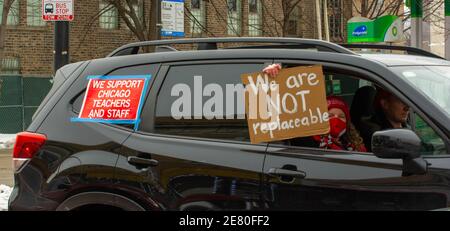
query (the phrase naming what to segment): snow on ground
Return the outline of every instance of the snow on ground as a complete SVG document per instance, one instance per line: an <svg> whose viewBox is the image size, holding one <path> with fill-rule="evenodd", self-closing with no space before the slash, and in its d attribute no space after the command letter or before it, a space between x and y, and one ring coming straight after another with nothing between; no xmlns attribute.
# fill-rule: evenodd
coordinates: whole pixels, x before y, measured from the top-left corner
<svg viewBox="0 0 450 231"><path fill-rule="evenodd" d="M0 211L6 211L8 208L8 200L10 195L12 191L12 188L8 186L4 185L0 185Z"/></svg>
<svg viewBox="0 0 450 231"><path fill-rule="evenodd" d="M11 187L1 184L0 185L0 211L6 211L8 208L8 200L10 196L12 189ZM12 149L14 145L16 134L0 134L0 149Z"/></svg>
<svg viewBox="0 0 450 231"><path fill-rule="evenodd" d="M11 149L13 148L16 136L16 134L0 134L0 149Z"/></svg>

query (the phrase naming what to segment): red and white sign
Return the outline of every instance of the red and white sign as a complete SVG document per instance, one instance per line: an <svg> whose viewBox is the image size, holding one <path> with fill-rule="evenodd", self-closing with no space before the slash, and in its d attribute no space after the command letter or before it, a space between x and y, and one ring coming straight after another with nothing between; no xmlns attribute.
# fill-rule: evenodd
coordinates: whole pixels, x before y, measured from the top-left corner
<svg viewBox="0 0 450 231"><path fill-rule="evenodd" d="M43 0L42 3L42 17L44 21L72 21L74 18L74 10L73 12L74 4L74 0Z"/></svg>
<svg viewBox="0 0 450 231"><path fill-rule="evenodd" d="M142 98L142 93L146 83L144 78L112 79L96 79L90 79L88 85L81 112L79 115L79 119L92 119L96 120L109 121L113 122L115 120L125 121L138 120L139 109Z"/></svg>

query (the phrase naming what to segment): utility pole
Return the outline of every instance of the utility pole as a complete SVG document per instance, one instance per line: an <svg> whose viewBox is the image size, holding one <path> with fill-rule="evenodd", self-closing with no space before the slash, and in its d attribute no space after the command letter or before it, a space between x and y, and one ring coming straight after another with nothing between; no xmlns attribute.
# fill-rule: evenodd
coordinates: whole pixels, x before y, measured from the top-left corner
<svg viewBox="0 0 450 231"><path fill-rule="evenodd" d="M151 7L152 13L151 18L150 39L153 40L159 40L161 37L161 0L152 0L151 3Z"/></svg>
<svg viewBox="0 0 450 231"><path fill-rule="evenodd" d="M322 1L318 0L315 0L316 6L315 4L316 12L317 29L318 35L318 39L321 40L322 40L322 28L321 15L320 2Z"/></svg>
<svg viewBox="0 0 450 231"><path fill-rule="evenodd" d="M326 41L330 41L330 35L329 26L328 11L328 7L327 0L323 0L323 7L324 21L325 37Z"/></svg>
<svg viewBox="0 0 450 231"><path fill-rule="evenodd" d="M69 22L67 21L55 21L54 28L54 72L56 73L57 70L63 66L69 63Z"/></svg>
<svg viewBox="0 0 450 231"><path fill-rule="evenodd" d="M42 19L45 21L54 21L54 48L53 52L54 54L54 73L63 66L69 63L69 22L74 19L74 0L63 0L65 1L57 0L42 0Z"/></svg>
<svg viewBox="0 0 450 231"><path fill-rule="evenodd" d="M418 48L422 48L422 27L423 7L423 1L421 0L411 0L411 46L414 47Z"/></svg>

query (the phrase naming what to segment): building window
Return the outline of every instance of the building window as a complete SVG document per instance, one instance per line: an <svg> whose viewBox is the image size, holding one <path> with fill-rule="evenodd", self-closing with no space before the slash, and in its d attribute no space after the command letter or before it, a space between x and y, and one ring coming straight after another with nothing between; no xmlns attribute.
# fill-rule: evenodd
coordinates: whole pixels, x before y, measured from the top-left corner
<svg viewBox="0 0 450 231"><path fill-rule="evenodd" d="M249 36L261 36L262 34L262 8L261 1L259 0L248 0L248 7L249 11L248 18L248 32Z"/></svg>
<svg viewBox="0 0 450 231"><path fill-rule="evenodd" d="M99 20L99 24L100 28L107 29L117 29L118 27L118 12L117 8L112 5L107 3L104 1L100 1L99 5L99 9L102 14L100 15Z"/></svg>
<svg viewBox="0 0 450 231"><path fill-rule="evenodd" d="M7 25L18 25L19 23L19 0L15 0L11 6L7 19ZM2 18L3 0L0 0L0 24L2 20Z"/></svg>
<svg viewBox="0 0 450 231"><path fill-rule="evenodd" d="M295 7L290 13L289 18L287 22L288 23L287 28L286 35L290 37L298 37L299 33L299 25L300 11L299 6L295 6Z"/></svg>
<svg viewBox="0 0 450 231"><path fill-rule="evenodd" d="M43 26L46 24L44 20L42 18L42 1L40 0L27 0L27 25L30 26ZM18 0L15 1L18 2Z"/></svg>
<svg viewBox="0 0 450 231"><path fill-rule="evenodd" d="M343 17L342 8L343 8L341 0L328 0L329 24L330 38L335 41L341 41L343 38Z"/></svg>
<svg viewBox="0 0 450 231"><path fill-rule="evenodd" d="M0 74L20 74L20 59L17 57L11 57L7 58L3 58L1 61L1 69Z"/></svg>
<svg viewBox="0 0 450 231"><path fill-rule="evenodd" d="M241 35L242 15L241 0L228 0L228 16L227 20L228 26L228 34L236 36Z"/></svg>
<svg viewBox="0 0 450 231"><path fill-rule="evenodd" d="M191 20L191 32L192 34L197 35L202 34L206 25L205 20L206 22L205 15L205 4L203 0L191 0L191 7L190 11L192 15Z"/></svg>

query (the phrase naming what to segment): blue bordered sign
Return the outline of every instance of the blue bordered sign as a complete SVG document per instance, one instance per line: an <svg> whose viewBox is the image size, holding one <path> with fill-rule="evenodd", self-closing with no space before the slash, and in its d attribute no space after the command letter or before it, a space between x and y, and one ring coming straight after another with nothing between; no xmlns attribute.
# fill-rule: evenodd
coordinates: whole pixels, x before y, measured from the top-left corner
<svg viewBox="0 0 450 231"><path fill-rule="evenodd" d="M185 36L184 29L184 0L161 0L161 19L162 25L161 32L161 36L183 37Z"/></svg>
<svg viewBox="0 0 450 231"><path fill-rule="evenodd" d="M140 120L140 115L143 105L145 94L147 91L148 85L152 75L131 75L129 76L88 76L88 85L79 116L76 118L71 118L71 122L91 122L115 124L134 124L134 129L137 130Z"/></svg>

